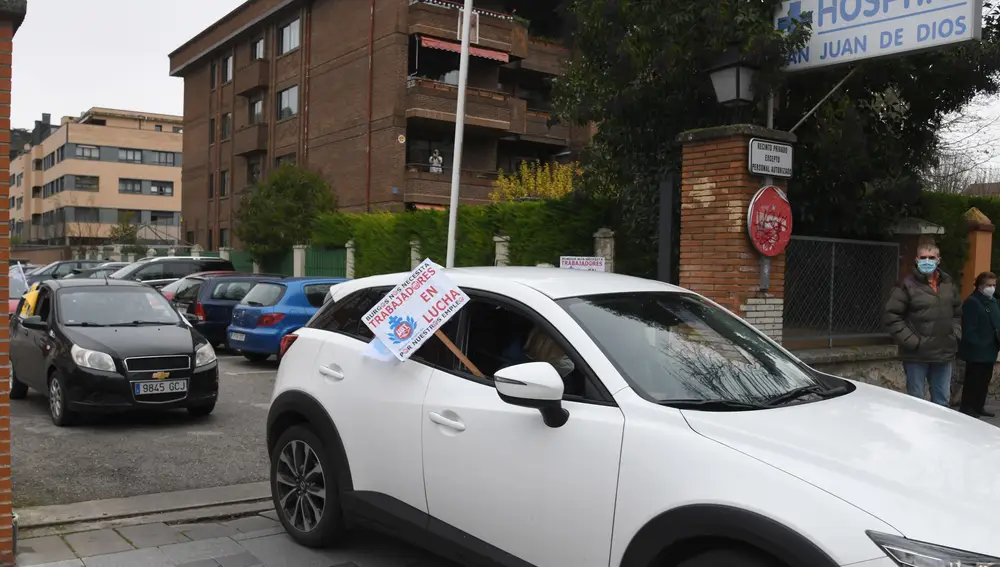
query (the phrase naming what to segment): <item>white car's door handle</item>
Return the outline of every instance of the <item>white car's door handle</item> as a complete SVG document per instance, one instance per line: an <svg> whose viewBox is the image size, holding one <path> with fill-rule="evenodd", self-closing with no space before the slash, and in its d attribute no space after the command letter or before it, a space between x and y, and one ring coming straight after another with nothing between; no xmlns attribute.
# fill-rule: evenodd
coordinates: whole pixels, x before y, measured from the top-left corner
<svg viewBox="0 0 1000 567"><path fill-rule="evenodd" d="M465 425L459 421L448 418L436 412L430 412L429 417L431 421L439 425L461 432L466 429Z"/></svg>
<svg viewBox="0 0 1000 567"><path fill-rule="evenodd" d="M328 366L319 366L319 373L324 376L338 381L343 380L345 377L344 373L338 368L332 368Z"/></svg>

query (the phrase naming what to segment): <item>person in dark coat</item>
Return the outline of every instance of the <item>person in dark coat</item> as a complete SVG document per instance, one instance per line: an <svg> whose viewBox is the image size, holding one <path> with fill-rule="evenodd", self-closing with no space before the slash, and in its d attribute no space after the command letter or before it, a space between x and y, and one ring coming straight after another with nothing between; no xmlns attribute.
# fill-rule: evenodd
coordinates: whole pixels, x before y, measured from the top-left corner
<svg viewBox="0 0 1000 567"><path fill-rule="evenodd" d="M950 387L953 363L961 336L962 303L958 287L949 275L939 269L940 251L934 244L924 244L918 248L915 269L895 286L885 307L883 321L893 340L898 345L906 376L908 394L924 399L927 382L930 382L931 402L948 407L950 399Z"/></svg>
<svg viewBox="0 0 1000 567"><path fill-rule="evenodd" d="M1000 305L995 297L997 276L990 272L983 272L978 275L975 282L976 288L963 303L962 335L958 355L966 364L960 411L974 417L995 417L994 413L987 411L984 407L997 358L1000 353Z"/></svg>

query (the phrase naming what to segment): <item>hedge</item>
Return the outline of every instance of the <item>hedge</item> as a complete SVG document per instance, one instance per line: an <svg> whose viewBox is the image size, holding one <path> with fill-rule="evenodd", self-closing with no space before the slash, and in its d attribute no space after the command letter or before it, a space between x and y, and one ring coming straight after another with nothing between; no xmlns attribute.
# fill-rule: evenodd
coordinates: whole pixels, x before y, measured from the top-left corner
<svg viewBox="0 0 1000 567"><path fill-rule="evenodd" d="M603 227L614 228L614 206L607 202L570 197L556 200L497 203L483 206L461 206L458 214L456 266L474 266L493 265L495 252L494 235L510 236L509 265L532 266L541 263L558 264L560 255L594 255L594 232ZM410 240L418 240L421 244L421 255L443 265L446 258L448 211L421 210L404 213L345 214L335 213L321 216L313 240L314 245L329 247L342 247L352 238L355 243L355 277L410 270Z"/></svg>
<svg viewBox="0 0 1000 567"><path fill-rule="evenodd" d="M944 227L945 233L938 240L944 270L956 278L960 277L967 253L968 244L966 223L964 215L970 208L976 207L995 223L1000 223L1000 197L968 196L957 194L923 192L915 216ZM991 269L995 274L1000 268L1000 235L995 234L992 242Z"/></svg>

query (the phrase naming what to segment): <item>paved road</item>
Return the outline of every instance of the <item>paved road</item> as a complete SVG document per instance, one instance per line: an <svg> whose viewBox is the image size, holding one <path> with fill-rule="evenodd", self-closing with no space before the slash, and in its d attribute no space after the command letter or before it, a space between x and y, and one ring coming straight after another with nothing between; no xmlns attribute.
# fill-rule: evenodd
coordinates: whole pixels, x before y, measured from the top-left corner
<svg viewBox="0 0 1000 567"><path fill-rule="evenodd" d="M268 473L264 426L277 364L273 360L259 364L250 363L238 356L220 353L220 397L214 413L207 418L195 419L182 410L174 412L110 416L89 419L74 427L58 428L51 424L44 396L32 391L25 400L11 400L12 455L14 506L19 507L55 504L265 481Z"/></svg>

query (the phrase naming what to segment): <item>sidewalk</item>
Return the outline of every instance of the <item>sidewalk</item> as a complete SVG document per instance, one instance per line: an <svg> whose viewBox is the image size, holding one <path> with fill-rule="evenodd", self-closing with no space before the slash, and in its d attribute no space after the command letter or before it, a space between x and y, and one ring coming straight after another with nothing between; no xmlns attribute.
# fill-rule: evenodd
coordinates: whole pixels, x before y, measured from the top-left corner
<svg viewBox="0 0 1000 567"><path fill-rule="evenodd" d="M17 567L32 567L452 567L449 563L400 542L374 534L360 531L352 535L350 544L341 550L314 550L299 546L286 534L278 522L274 510L229 521L171 525L156 523L22 539L18 545Z"/></svg>

